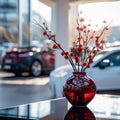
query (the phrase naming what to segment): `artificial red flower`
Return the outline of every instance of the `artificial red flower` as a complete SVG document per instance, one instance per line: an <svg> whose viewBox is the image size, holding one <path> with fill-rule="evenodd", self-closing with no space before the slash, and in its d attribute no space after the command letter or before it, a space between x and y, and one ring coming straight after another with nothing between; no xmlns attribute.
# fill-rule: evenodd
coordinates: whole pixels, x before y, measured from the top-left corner
<svg viewBox="0 0 120 120"><path fill-rule="evenodd" d="M105 20L103 20L103 23L107 23L107 21Z"/></svg>
<svg viewBox="0 0 120 120"><path fill-rule="evenodd" d="M97 53L97 50L92 50L92 53L95 54Z"/></svg>
<svg viewBox="0 0 120 120"><path fill-rule="evenodd" d="M86 31L89 33L90 31L91 30Z"/></svg>
<svg viewBox="0 0 120 120"><path fill-rule="evenodd" d="M99 38L99 36L95 36L96 40L100 39Z"/></svg>
<svg viewBox="0 0 120 120"><path fill-rule="evenodd" d="M89 58L89 63L93 63L93 58Z"/></svg>
<svg viewBox="0 0 120 120"><path fill-rule="evenodd" d="M58 43L57 46L60 47L60 43Z"/></svg>
<svg viewBox="0 0 120 120"><path fill-rule="evenodd" d="M61 54L63 57L65 54L65 52L62 51Z"/></svg>
<svg viewBox="0 0 120 120"><path fill-rule="evenodd" d="M78 37L79 42L81 39L81 37Z"/></svg>
<svg viewBox="0 0 120 120"><path fill-rule="evenodd" d="M90 65L88 64L87 63L86 68L90 68Z"/></svg>
<svg viewBox="0 0 120 120"><path fill-rule="evenodd" d="M81 44L79 44L78 47L82 48L84 46Z"/></svg>
<svg viewBox="0 0 120 120"><path fill-rule="evenodd" d="M102 51L103 50L103 46L102 45L99 47Z"/></svg>
<svg viewBox="0 0 120 120"><path fill-rule="evenodd" d="M52 48L55 49L57 48L57 45L55 44L53 44Z"/></svg>
<svg viewBox="0 0 120 120"><path fill-rule="evenodd" d="M50 41L52 38L51 34L48 38Z"/></svg>
<svg viewBox="0 0 120 120"><path fill-rule="evenodd" d="M88 56L89 59L93 58L91 54L89 55Z"/></svg>
<svg viewBox="0 0 120 120"><path fill-rule="evenodd" d="M81 27L78 29L81 31L83 31L83 28Z"/></svg>
<svg viewBox="0 0 120 120"><path fill-rule="evenodd" d="M88 24L89 28L91 25L92 24Z"/></svg>
<svg viewBox="0 0 120 120"><path fill-rule="evenodd" d="M56 41L56 37L55 34L51 34L53 33L49 31L48 28L44 22L42 27L43 31L43 35L47 36L50 41L54 42L53 46L51 46L55 49L59 48L62 52L61 53L62 56L71 63L72 67L75 72L79 72L79 71L83 72L87 69L85 68L89 68L91 63L93 63L93 56L99 52L99 51L104 49L105 42L106 42L103 37L108 30L108 25L106 25L104 24L108 22L105 20L103 20L103 25L104 23L102 30L98 32L98 31L94 31L91 29L91 25L90 23L85 24L84 21L85 21L83 17L82 16L82 11L80 11L80 14L81 16L78 15L77 24L77 30L78 36L76 38L78 39L73 42L73 47L72 47L74 51L70 52L63 49L61 45ZM78 66L76 68L76 62ZM79 66L81 66L81 69L79 69ZM98 27L98 25L95 26Z"/></svg>
<svg viewBox="0 0 120 120"><path fill-rule="evenodd" d="M79 47L75 49L79 52L82 52L83 48L81 47Z"/></svg>
<svg viewBox="0 0 120 120"><path fill-rule="evenodd" d="M77 43L73 42L73 46L74 45Z"/></svg>
<svg viewBox="0 0 120 120"><path fill-rule="evenodd" d="M50 36L55 37L55 34L53 34Z"/></svg>
<svg viewBox="0 0 120 120"><path fill-rule="evenodd" d="M84 24L83 29L86 29L88 27L85 25Z"/></svg>
<svg viewBox="0 0 120 120"><path fill-rule="evenodd" d="M79 63L79 56L75 56L75 62L78 63Z"/></svg>
<svg viewBox="0 0 120 120"><path fill-rule="evenodd" d="M80 18L80 22L84 22L84 18Z"/></svg>
<svg viewBox="0 0 120 120"><path fill-rule="evenodd" d="M84 40L83 43L84 45L86 42L86 40Z"/></svg>
<svg viewBox="0 0 120 120"><path fill-rule="evenodd" d="M70 56L74 56L74 52L70 52Z"/></svg>
<svg viewBox="0 0 120 120"><path fill-rule="evenodd" d="M43 22L43 25L45 25L45 22Z"/></svg>
<svg viewBox="0 0 120 120"><path fill-rule="evenodd" d="M68 56L66 55L63 57L66 59L68 59Z"/></svg>
<svg viewBox="0 0 120 120"><path fill-rule="evenodd" d="M93 39L95 37L91 36L90 35L90 39Z"/></svg>
<svg viewBox="0 0 120 120"><path fill-rule="evenodd" d="M105 40L101 40L101 43L104 44L105 42Z"/></svg>
<svg viewBox="0 0 120 120"><path fill-rule="evenodd" d="M110 28L106 27L105 26L105 30L108 30Z"/></svg>
<svg viewBox="0 0 120 120"><path fill-rule="evenodd" d="M101 45L97 42L95 43L97 48L98 47Z"/></svg>
<svg viewBox="0 0 120 120"><path fill-rule="evenodd" d="M47 33L45 30L43 33L44 37Z"/></svg>
<svg viewBox="0 0 120 120"><path fill-rule="evenodd" d="M78 25L77 30L79 30L79 26Z"/></svg>
<svg viewBox="0 0 120 120"><path fill-rule="evenodd" d="M84 66L87 66L87 63L85 62L84 61L82 65Z"/></svg>
<svg viewBox="0 0 120 120"><path fill-rule="evenodd" d="M65 55L68 55L69 54L67 50L65 53Z"/></svg>

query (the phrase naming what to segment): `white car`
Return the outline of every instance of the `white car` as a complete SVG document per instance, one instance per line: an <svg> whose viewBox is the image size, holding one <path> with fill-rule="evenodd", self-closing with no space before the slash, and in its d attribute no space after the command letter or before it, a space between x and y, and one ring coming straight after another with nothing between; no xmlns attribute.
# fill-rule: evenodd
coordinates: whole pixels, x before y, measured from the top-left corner
<svg viewBox="0 0 120 120"><path fill-rule="evenodd" d="M95 81L97 89L97 92L115 92L120 90L120 47L111 47L113 48L109 48L99 53L94 57L94 61L90 68L86 70L88 76L90 76ZM50 73L50 88L52 91L54 97L62 97L63 95L63 86L66 80L71 76L73 71L71 65L66 65L59 67L54 70Z"/></svg>

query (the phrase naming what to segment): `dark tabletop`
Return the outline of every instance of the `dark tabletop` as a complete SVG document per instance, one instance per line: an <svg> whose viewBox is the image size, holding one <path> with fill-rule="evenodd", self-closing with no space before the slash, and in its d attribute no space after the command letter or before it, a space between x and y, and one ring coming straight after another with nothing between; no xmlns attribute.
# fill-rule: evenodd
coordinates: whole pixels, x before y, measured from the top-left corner
<svg viewBox="0 0 120 120"><path fill-rule="evenodd" d="M22 120L120 120L120 96L118 95L97 94L96 94L95 98L86 106L88 107L74 107L64 98L55 99L43 101L21 105L8 108L0 109L0 120L15 120L13 119Z"/></svg>

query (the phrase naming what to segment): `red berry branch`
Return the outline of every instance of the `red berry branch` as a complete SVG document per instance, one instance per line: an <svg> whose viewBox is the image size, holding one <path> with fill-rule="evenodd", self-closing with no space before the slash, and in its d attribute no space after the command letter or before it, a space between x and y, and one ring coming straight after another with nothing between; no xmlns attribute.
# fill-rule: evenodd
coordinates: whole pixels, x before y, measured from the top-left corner
<svg viewBox="0 0 120 120"><path fill-rule="evenodd" d="M105 48L105 44L106 42L104 38L106 33L107 30L108 32L108 26L110 26L105 24L107 23L104 19L103 24L104 25L103 27L99 32L93 31L91 28L91 23L85 24L85 20L82 16L82 11L81 11L76 21L77 23L77 28L78 35L77 40L73 42L73 44L72 51L69 52L64 50L61 46L56 40L56 38L55 34L52 34L50 30L48 28L46 24L47 23L43 23L43 25L37 24L42 28L43 32L43 35L48 37L49 40L53 41L53 43L54 43L52 47L55 49L59 49L58 48L62 51L61 54L66 60L70 60L69 61L72 66L74 71L77 72L83 72L87 69L85 68L89 68L91 63L93 63L93 56Z"/></svg>

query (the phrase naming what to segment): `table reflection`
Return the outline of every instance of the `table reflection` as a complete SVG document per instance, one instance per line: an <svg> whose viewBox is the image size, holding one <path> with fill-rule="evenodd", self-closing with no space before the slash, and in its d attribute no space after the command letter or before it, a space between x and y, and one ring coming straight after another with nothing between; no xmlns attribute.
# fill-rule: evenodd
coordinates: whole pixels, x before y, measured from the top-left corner
<svg viewBox="0 0 120 120"><path fill-rule="evenodd" d="M71 107L66 114L64 120L95 120L95 116L94 115L88 107Z"/></svg>
<svg viewBox="0 0 120 120"><path fill-rule="evenodd" d="M103 94L105 95L96 95L94 99L89 103L87 107L74 107L64 98L55 99L43 101L33 103L29 103L24 105L18 105L13 107L5 108L0 109L0 120L4 118L8 120L13 120L13 117L15 120L15 118L19 120L57 120L120 120L120 96L118 95L107 95Z"/></svg>

